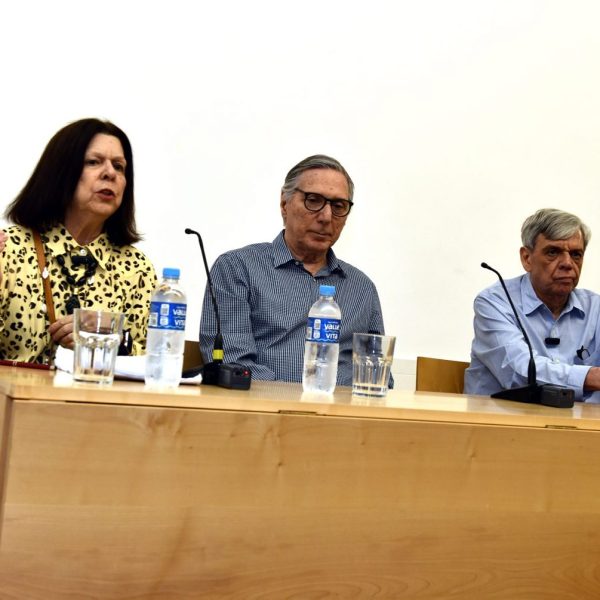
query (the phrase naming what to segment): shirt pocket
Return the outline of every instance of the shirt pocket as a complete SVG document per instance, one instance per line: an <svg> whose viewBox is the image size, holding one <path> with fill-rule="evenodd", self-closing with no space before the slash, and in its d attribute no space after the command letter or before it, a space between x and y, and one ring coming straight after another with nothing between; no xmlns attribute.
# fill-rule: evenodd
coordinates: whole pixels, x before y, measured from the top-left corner
<svg viewBox="0 0 600 600"><path fill-rule="evenodd" d="M600 363L600 356L594 340L593 340L587 344L583 344L576 350L573 362L574 365L590 366L599 365Z"/></svg>

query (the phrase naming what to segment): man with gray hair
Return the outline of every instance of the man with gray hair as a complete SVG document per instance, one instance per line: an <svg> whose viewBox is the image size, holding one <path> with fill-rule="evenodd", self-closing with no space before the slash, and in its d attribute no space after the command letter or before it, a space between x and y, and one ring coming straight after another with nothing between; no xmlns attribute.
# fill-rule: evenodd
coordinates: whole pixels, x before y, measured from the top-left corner
<svg viewBox="0 0 600 600"><path fill-rule="evenodd" d="M600 296L588 290L577 289L585 252L591 236L590 230L577 216L555 209L541 209L524 221L521 231L522 245L520 255L525 274L505 282L522 324L532 344L538 383L560 384L573 389L577 400L600 403L600 369L596 365L600 365ZM465 374L465 393L487 395L506 389L526 385L528 378L529 351L501 283L497 283L479 293L474 302L474 338L471 351L471 363Z"/></svg>
<svg viewBox="0 0 600 600"><path fill-rule="evenodd" d="M339 161L324 155L314 155L303 160L289 171L281 191L280 206L284 229L272 243L258 243L225 253L218 258L211 269L211 277L221 318L225 362L236 362L251 368L253 379L301 382L307 318L310 307L317 299L320 285L332 285L336 287L335 298L341 309L342 316L337 381L337 385L352 385L352 336L354 332L385 333L378 293L372 281L358 269L338 259L331 248L339 238L353 205L354 183ZM216 323L208 287L205 294L200 327L200 343L204 359L210 358L216 333Z"/></svg>

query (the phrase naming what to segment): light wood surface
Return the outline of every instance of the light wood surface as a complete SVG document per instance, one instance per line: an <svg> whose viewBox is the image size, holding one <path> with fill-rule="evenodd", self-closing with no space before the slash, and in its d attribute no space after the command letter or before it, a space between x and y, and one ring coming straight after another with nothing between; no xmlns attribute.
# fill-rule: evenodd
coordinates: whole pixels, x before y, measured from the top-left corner
<svg viewBox="0 0 600 600"><path fill-rule="evenodd" d="M8 445L9 434L10 416L9 411L12 406L9 398L0 391L0 545L1 543L1 538L3 518L4 499L4 495L7 467ZM0 595L1 593L1 578L0 580Z"/></svg>
<svg viewBox="0 0 600 600"><path fill-rule="evenodd" d="M146 391L140 383L116 382L106 390L48 374L0 370L0 391L8 398L4 508L0 546L0 598L57 599L177 598L294 599L333 598L588 599L600 597L600 461L600 407L580 405L568 410L514 404L489 398L391 391L384 406L354 406L349 388L338 389L332 403L303 400L300 385L254 382L249 393L206 387L181 387L173 395Z"/></svg>
<svg viewBox="0 0 600 600"><path fill-rule="evenodd" d="M200 366L204 364L204 361L200 350L199 341L197 340L185 340L184 356L183 365L183 370L185 370Z"/></svg>
<svg viewBox="0 0 600 600"><path fill-rule="evenodd" d="M418 356L416 362L416 391L441 392L462 394L464 389L464 374L469 364L468 362L425 357Z"/></svg>

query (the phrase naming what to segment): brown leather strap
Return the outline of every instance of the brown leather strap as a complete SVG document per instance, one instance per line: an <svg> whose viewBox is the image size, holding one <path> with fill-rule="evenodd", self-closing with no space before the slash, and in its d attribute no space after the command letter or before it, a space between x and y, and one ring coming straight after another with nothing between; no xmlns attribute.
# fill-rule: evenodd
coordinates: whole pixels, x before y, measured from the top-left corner
<svg viewBox="0 0 600 600"><path fill-rule="evenodd" d="M46 261L45 254L40 235L38 231L33 231L33 235L37 256L39 266L43 284L46 308L50 324L51 324L56 320L50 282L49 273L46 266Z"/></svg>

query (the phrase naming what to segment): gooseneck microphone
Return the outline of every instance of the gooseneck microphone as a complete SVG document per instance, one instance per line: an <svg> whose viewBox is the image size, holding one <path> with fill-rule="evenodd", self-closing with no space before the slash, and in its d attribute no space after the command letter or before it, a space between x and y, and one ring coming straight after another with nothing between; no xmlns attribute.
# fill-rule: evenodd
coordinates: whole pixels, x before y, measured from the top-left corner
<svg viewBox="0 0 600 600"><path fill-rule="evenodd" d="M220 317L212 283L212 282L201 235L196 231L186 227L185 232L187 234L192 234L196 236L198 240L202 256L207 279L208 286L216 319L217 329L217 333L215 337L212 356L213 362L218 363L222 363L224 355L223 348L223 340L221 330L221 326Z"/></svg>
<svg viewBox="0 0 600 600"><path fill-rule="evenodd" d="M480 266L493 272L497 275L510 304L518 325L522 333L529 350L530 358L528 366L528 385L527 387L536 385L536 367L532 347L526 332L519 318L518 314L502 277L500 273L483 261Z"/></svg>
<svg viewBox="0 0 600 600"><path fill-rule="evenodd" d="M202 371L202 383L206 385L216 385L231 389L249 390L251 381L251 372L248 367L235 363L227 364L223 363L224 356L220 317L203 243L201 235L196 231L186 227L185 233L195 235L198 239L207 278L207 283L216 319L217 329L213 347L212 361L199 367L188 370L183 376L193 376Z"/></svg>
<svg viewBox="0 0 600 600"><path fill-rule="evenodd" d="M498 277L528 348L530 357L528 367L528 382L526 386L502 390L491 395L492 398L503 399L536 404L560 408L571 408L574 404L574 391L564 386L549 384L537 384L536 367L531 343L525 329L520 320L516 309L501 274L483 261L481 267L494 272Z"/></svg>

